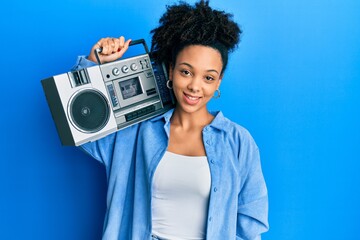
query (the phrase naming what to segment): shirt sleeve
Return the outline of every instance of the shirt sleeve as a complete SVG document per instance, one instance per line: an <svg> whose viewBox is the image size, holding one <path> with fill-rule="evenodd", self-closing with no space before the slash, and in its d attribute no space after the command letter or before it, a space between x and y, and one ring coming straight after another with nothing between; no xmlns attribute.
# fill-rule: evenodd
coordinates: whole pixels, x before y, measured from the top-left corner
<svg viewBox="0 0 360 240"><path fill-rule="evenodd" d="M97 64L89 60L88 60L86 56L82 55L83 56L78 56L75 64L74 65L71 69L73 71L75 71L85 68L97 65Z"/></svg>
<svg viewBox="0 0 360 240"><path fill-rule="evenodd" d="M114 159L124 159L124 155L133 155L136 150L137 142L137 137L139 128L139 124L135 124L122 129L117 131L95 141L86 143L79 146L79 148L92 157L100 162L105 166L107 173L109 173L111 167Z"/></svg>
<svg viewBox="0 0 360 240"><path fill-rule="evenodd" d="M238 197L237 227L237 240L257 240L261 239L261 234L269 230L268 217L268 197L267 190L261 167L259 150L254 141L251 138L250 141L244 144L243 149L240 155L240 159L244 164L243 169L247 169Z"/></svg>
<svg viewBox="0 0 360 240"><path fill-rule="evenodd" d="M112 134L100 139L93 142L89 142L79 146L80 149L86 153L106 166L108 166L111 160L114 150L115 143L116 137L116 133L112 133Z"/></svg>

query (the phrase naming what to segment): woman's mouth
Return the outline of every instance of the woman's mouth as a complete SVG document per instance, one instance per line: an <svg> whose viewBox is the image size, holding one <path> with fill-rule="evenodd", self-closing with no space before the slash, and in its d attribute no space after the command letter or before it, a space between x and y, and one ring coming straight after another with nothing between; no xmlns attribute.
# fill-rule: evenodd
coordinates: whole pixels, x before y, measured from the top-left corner
<svg viewBox="0 0 360 240"><path fill-rule="evenodd" d="M194 96L184 93L184 99L186 103L190 105L194 105L198 103L199 102L201 97Z"/></svg>

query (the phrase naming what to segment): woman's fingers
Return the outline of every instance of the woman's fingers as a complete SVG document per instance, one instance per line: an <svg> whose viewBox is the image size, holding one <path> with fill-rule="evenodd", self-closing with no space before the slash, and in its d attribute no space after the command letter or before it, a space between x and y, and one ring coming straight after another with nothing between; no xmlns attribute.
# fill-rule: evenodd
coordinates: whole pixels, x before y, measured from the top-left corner
<svg viewBox="0 0 360 240"><path fill-rule="evenodd" d="M113 38L109 37L100 39L92 48L91 52L89 55L88 59L92 61L97 62L94 54L94 50L100 48L102 49L101 53L98 54L99 58L102 64L103 63L110 62L118 59L118 58L122 57L128 48L131 41L131 39L125 41L125 38L122 36L118 38Z"/></svg>
<svg viewBox="0 0 360 240"><path fill-rule="evenodd" d="M126 51L128 50L129 46L130 42L131 44L131 39L130 39L125 42L124 43L122 47L121 47L119 52L118 53L118 58L121 58Z"/></svg>

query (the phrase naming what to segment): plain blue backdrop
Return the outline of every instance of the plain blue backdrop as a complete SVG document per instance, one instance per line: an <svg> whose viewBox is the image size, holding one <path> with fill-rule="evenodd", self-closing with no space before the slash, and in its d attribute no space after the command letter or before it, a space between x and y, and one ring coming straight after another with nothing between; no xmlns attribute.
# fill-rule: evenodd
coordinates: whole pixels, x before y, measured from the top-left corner
<svg viewBox="0 0 360 240"><path fill-rule="evenodd" d="M244 32L241 43L235 53L231 55L229 66L221 86L222 96L211 103L210 109L221 109L227 117L247 128L252 134L260 147L263 169L269 192L271 229L262 239L290 240L317 239L360 239L360 153L360 1L356 0L264 0L242 1L232 0L212 1L210 5L232 13ZM87 55L92 45L101 37L124 35L132 39L145 38L150 46L149 31L156 26L160 16L165 10L165 5L173 1L68 0L56 1L32 0L34 1L16 0L8 2L0 9L1 43L0 65L1 69L1 105L0 218L0 239L100 239L106 203L106 181L103 166L74 147L61 147L40 83L41 79L68 71L74 63L77 55Z"/></svg>

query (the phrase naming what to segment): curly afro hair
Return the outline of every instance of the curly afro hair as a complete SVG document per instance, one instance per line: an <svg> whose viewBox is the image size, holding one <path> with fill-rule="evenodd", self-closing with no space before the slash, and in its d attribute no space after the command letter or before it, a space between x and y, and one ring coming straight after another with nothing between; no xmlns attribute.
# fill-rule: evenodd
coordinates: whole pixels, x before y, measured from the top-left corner
<svg viewBox="0 0 360 240"><path fill-rule="evenodd" d="M237 23L232 20L233 15L225 12L212 9L209 5L209 1L201 0L192 6L185 2L181 1L177 4L171 5L166 7L166 11L159 20L159 26L151 31L152 37L152 52L156 53L158 60L165 63L166 67L169 68L170 64L175 62L176 57L181 50L187 46L192 45L202 45L211 47L219 51L222 57L222 61L223 65L222 74L227 66L228 57L228 53L234 50L239 42L240 38L241 30Z"/></svg>

